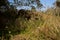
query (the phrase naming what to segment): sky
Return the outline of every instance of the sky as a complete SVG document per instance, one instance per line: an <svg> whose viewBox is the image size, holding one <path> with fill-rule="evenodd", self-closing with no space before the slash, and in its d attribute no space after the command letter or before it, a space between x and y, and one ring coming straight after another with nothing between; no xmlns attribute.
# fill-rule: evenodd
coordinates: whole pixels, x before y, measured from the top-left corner
<svg viewBox="0 0 60 40"><path fill-rule="evenodd" d="M56 0L40 0L43 5L47 7L47 6L50 7L51 7Z"/></svg>
<svg viewBox="0 0 60 40"><path fill-rule="evenodd" d="M57 0L40 0L44 7L41 9L44 10L48 8L53 7L53 3ZM21 9L21 8L24 9L31 9L29 7L25 8L24 6L20 8L19 7L17 7L17 9ZM10 0L8 1L12 2L14 1Z"/></svg>
<svg viewBox="0 0 60 40"><path fill-rule="evenodd" d="M44 10L48 8L54 7L53 3L57 0L40 0L41 2L41 3L45 6L41 9Z"/></svg>

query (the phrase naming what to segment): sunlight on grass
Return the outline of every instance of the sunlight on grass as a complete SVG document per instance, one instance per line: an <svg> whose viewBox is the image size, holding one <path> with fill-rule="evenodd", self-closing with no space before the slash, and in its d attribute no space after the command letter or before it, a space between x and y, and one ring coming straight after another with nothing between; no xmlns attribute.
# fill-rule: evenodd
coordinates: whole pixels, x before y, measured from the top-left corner
<svg viewBox="0 0 60 40"><path fill-rule="evenodd" d="M18 35L12 37L13 40L18 40L16 39L23 40L60 40L60 17L58 15L58 18L55 14L54 16L54 12L51 11L51 10L44 13L40 12L32 12L35 14L32 14L32 18L28 21L29 20L20 20L21 22L20 21L21 25L22 26L26 27L25 30L21 31L22 32ZM36 17L39 19L35 19L35 17ZM51 13L51 14L50 15L50 13ZM36 15L37 15L38 16L36 16ZM22 29L23 29L23 28L22 27Z"/></svg>

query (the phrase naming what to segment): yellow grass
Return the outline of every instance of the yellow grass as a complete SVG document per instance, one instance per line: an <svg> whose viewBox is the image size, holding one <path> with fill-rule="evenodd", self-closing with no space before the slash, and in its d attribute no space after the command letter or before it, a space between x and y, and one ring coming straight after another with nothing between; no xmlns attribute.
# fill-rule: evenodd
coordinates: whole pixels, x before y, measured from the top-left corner
<svg viewBox="0 0 60 40"><path fill-rule="evenodd" d="M35 13L35 15L38 15L38 16L36 16L36 17L40 18L38 20L35 20L34 18L35 18L35 16L33 17L34 20L31 19L29 21L25 21L25 23L23 23L23 26L25 24L25 26L27 26L26 30L23 33L19 34L19 35L13 36L11 40L60 40L60 17L54 15L43 13L42 12L34 12ZM51 13L53 13L51 12ZM36 14L37 13L37 14Z"/></svg>

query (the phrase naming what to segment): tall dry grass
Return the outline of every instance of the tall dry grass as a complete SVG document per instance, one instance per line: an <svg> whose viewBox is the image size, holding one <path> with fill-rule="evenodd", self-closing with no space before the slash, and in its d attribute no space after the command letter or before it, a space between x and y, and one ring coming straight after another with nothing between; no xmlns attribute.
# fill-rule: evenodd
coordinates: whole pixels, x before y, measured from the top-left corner
<svg viewBox="0 0 60 40"><path fill-rule="evenodd" d="M20 24L21 22L21 26L25 26L27 28L18 35L14 36L13 36L11 40L60 40L60 17L55 15L55 11L53 9L49 9L49 10L43 13L44 12L33 12L32 17L29 21L25 20L26 21L21 20Z"/></svg>

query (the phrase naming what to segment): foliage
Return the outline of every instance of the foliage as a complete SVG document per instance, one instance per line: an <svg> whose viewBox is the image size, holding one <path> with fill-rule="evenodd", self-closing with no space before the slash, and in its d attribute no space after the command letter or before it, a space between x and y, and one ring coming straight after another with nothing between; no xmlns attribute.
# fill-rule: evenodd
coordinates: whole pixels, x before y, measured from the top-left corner
<svg viewBox="0 0 60 40"><path fill-rule="evenodd" d="M14 6L9 4L8 0L1 0L0 3L1 1L0 8L0 35L1 39L6 40L4 39L9 40L10 36L13 35L18 34L25 30L26 26L25 25L21 25L27 20L28 22L30 18L31 20L31 17L32 11L28 11L29 10L25 11L27 10L21 10L17 11L15 7L14 9ZM31 14L29 13L31 12ZM21 20L22 18L22 22ZM34 15L34 14L33 13L33 15Z"/></svg>
<svg viewBox="0 0 60 40"><path fill-rule="evenodd" d="M12 2L12 5L14 5L14 7L18 7L18 6L28 6L28 7L31 7L33 9L33 7L36 9L36 7L39 8L43 6L40 2L40 0L22 0L22 1L21 0L13 0L14 1L14 3ZM34 5L36 5L36 7ZM35 4L33 5L33 4Z"/></svg>
<svg viewBox="0 0 60 40"><path fill-rule="evenodd" d="M58 7L54 8L48 8L46 12L45 13L50 15L59 16L60 16L60 8Z"/></svg>
<svg viewBox="0 0 60 40"><path fill-rule="evenodd" d="M23 10L22 8L21 10L17 11L16 8L14 8L14 5L10 5L9 2L7 0L1 0L0 2L2 3L0 4L0 37L1 37L1 40L9 40L11 36L14 35L13 40L15 39L16 40L20 39L20 40L60 40L60 17L59 17L60 16L60 11L59 11L60 9L59 8L53 9L52 8L47 10L46 12L35 12L35 11ZM36 0L36 1L38 5L41 5L39 4L39 0ZM34 0L33 1L31 0L31 3L34 3L35 1ZM14 0L16 4L18 1L17 0ZM17 35L17 37L15 37L16 34L19 34L19 35ZM27 1L30 2L30 0ZM18 3L19 4L19 3ZM22 6L22 5L21 5ZM59 16L58 15L59 15ZM58 16L58 17L57 17ZM18 37L18 38L17 37ZM21 39L20 38L21 38ZM11 39L12 40L12 39Z"/></svg>
<svg viewBox="0 0 60 40"><path fill-rule="evenodd" d="M60 0L56 0L56 2L54 3L56 7L60 7Z"/></svg>
<svg viewBox="0 0 60 40"><path fill-rule="evenodd" d="M25 20L27 21L21 21L23 22L22 25L23 27L23 25L27 27L27 28L18 35L15 35L14 38L13 36L11 40L19 40L17 39L22 40L60 40L60 17L55 15L54 16L55 10L51 8L52 9L49 9L45 12L33 12L33 14L31 15L33 15L29 21ZM34 18L39 18L37 20ZM30 13L30 12L29 11L29 13ZM56 13L57 13L57 12L56 11Z"/></svg>
<svg viewBox="0 0 60 40"><path fill-rule="evenodd" d="M4 39L9 40L10 36L13 35L18 34L18 31L20 34L20 25L17 29L17 24L15 23L16 21L17 18L18 20L19 15L17 11L14 7L12 9L12 5L11 7L8 1L9 0L0 0L0 36L2 40L6 40ZM18 30L18 28L19 28L19 29ZM14 29L14 30L13 31L13 29ZM16 32L16 33L15 34L15 32Z"/></svg>
<svg viewBox="0 0 60 40"><path fill-rule="evenodd" d="M60 11L59 12L60 9L58 8L53 9L55 8L51 9L53 8L50 9L50 7L46 12L42 13L44 12L32 12L31 20L30 18L29 21L25 20L27 21L22 21L22 25L21 23L22 27L23 25L27 27L25 30L20 33L20 35L17 35L13 37L13 40L19 40L17 39L23 40L60 40L60 19L59 15ZM30 12L29 11L29 13L30 13ZM24 15L24 17L25 17L25 16ZM17 38L17 37L18 37L19 38Z"/></svg>

